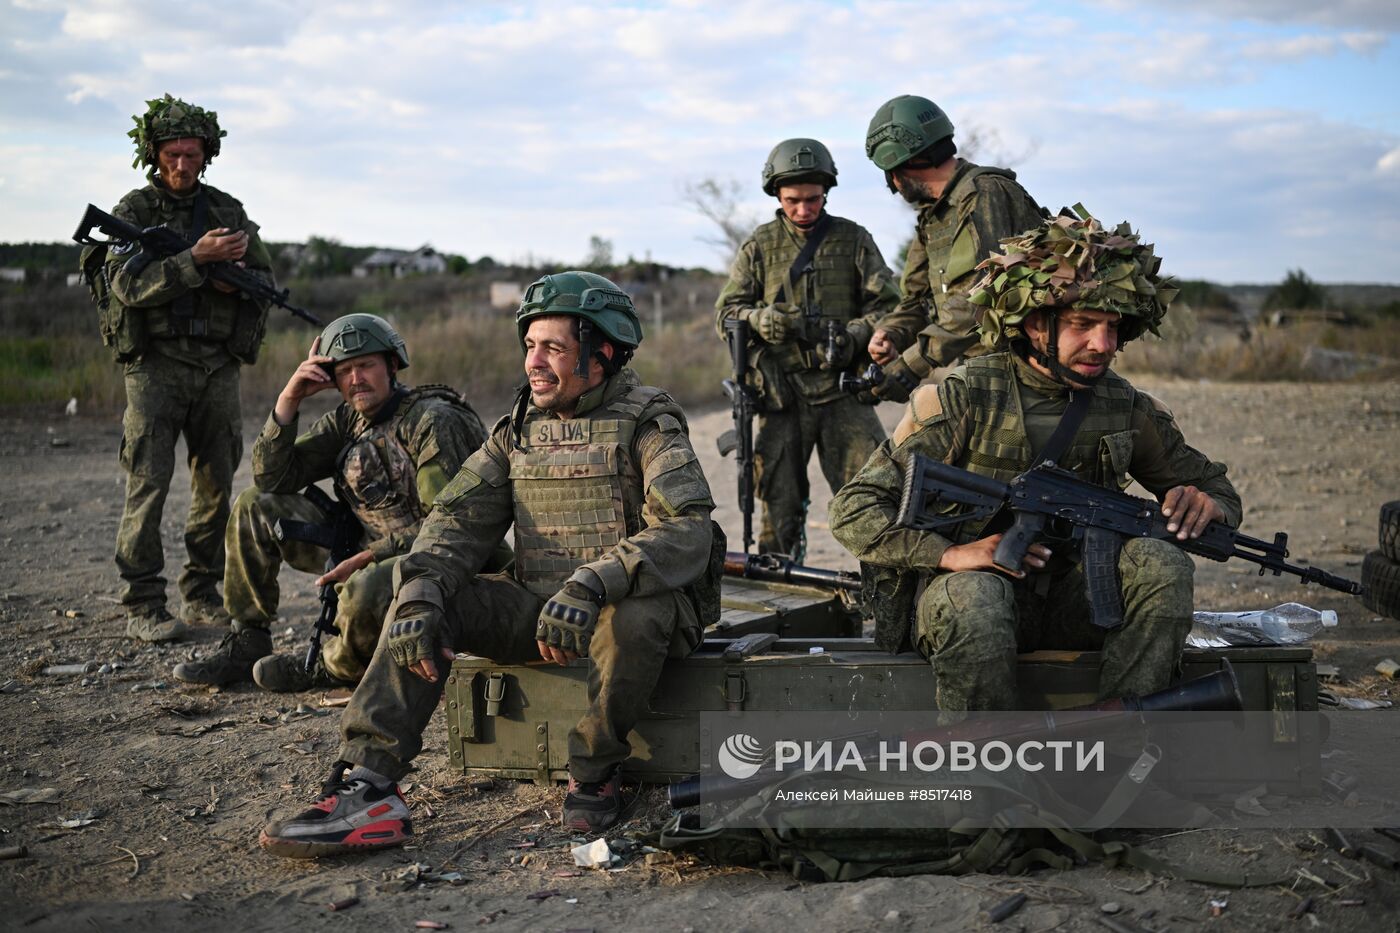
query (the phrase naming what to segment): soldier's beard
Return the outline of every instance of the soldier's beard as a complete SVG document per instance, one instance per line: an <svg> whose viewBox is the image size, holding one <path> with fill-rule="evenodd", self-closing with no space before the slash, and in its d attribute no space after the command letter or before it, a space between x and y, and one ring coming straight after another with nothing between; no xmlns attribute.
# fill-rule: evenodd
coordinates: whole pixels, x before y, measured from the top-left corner
<svg viewBox="0 0 1400 933"><path fill-rule="evenodd" d="M908 176L899 176L898 192L908 203L917 204L935 201L936 197L930 188L923 182Z"/></svg>

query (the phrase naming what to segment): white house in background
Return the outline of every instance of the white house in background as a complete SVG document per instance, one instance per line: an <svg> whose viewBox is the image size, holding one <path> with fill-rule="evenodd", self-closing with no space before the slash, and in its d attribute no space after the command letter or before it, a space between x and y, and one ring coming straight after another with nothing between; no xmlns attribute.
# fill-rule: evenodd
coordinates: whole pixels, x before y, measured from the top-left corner
<svg viewBox="0 0 1400 933"><path fill-rule="evenodd" d="M22 267L0 267L0 282L19 284L24 284L26 280L26 270Z"/></svg>
<svg viewBox="0 0 1400 933"><path fill-rule="evenodd" d="M493 281L489 287L489 301L492 308L499 310L510 309L518 307L523 297L523 288L519 282Z"/></svg>
<svg viewBox="0 0 1400 933"><path fill-rule="evenodd" d="M385 249L377 250L353 268L352 275L356 277L368 277L374 275L389 275L397 278L417 274L433 275L446 273L447 269L447 260L429 245L425 244L414 251L389 250Z"/></svg>

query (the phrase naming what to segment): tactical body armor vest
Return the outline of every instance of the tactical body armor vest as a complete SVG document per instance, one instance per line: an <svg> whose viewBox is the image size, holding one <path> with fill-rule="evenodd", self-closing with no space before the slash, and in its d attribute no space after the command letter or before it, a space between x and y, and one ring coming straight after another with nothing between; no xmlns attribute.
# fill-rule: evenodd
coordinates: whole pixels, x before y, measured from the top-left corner
<svg viewBox="0 0 1400 933"><path fill-rule="evenodd" d="M1008 351L966 360L961 370L969 405L967 413L955 413L961 429L952 439L943 462L1005 482L1031 467L1032 452L1025 429L1014 359ZM1131 483L1128 473L1133 451L1132 419L1135 391L1129 383L1110 370L1094 388L1089 410L1059 464L1085 481L1121 490ZM905 650L912 610L919 580L918 575L866 564L863 599L876 622L875 640L882 649L893 651ZM967 544L982 537L989 518L961 523L950 537L957 544ZM954 504L945 510L949 515L961 509Z"/></svg>
<svg viewBox="0 0 1400 933"><path fill-rule="evenodd" d="M518 442L509 455L511 489L514 501L515 576L527 589L544 599L555 594L578 567L603 556L624 538L640 531L644 524L642 512L644 493L642 471L631 452L640 413L662 392L655 387L635 386L578 419L562 420L550 413L532 409L521 425Z"/></svg>
<svg viewBox="0 0 1400 933"><path fill-rule="evenodd" d="M1032 452L1026 431L1014 361L1009 352L968 360L963 370L969 410L961 422L969 427L970 436L956 439L950 464L1005 482L1032 467ZM1135 391L1128 382L1110 371L1095 387L1089 409L1058 465L1088 482L1120 490L1132 482L1127 472L1132 456L1131 424ZM958 544L979 539L986 521L965 523L959 532Z"/></svg>
<svg viewBox="0 0 1400 933"><path fill-rule="evenodd" d="M828 321L835 321L843 327L862 312L859 302L863 284L855 259L860 240L860 227L850 220L828 215L830 227L813 257L811 271L788 283L786 279L805 242L792 234L782 216L758 227L753 234L761 264L764 285L763 304L771 304L778 299L779 288L784 290L786 303L805 310L808 302L809 276L812 300L819 306L821 324L812 340L820 340ZM776 346L761 346L757 355L765 357L781 372L793 375L803 396L809 399L837 394L838 372L820 370L817 354L794 341Z"/></svg>
<svg viewBox="0 0 1400 933"><path fill-rule="evenodd" d="M254 364L262 341L268 312L236 294L229 294L202 287L190 292L179 300L151 308L125 309L119 326L128 332L110 343L128 360L145 350L151 340L184 337L225 344L229 352L243 363ZM198 196L176 197L152 184L129 193L122 201L118 213L124 209L133 215L132 223L143 228L164 225L187 237L193 237L195 201ZM201 233L220 227L239 229L245 225L240 202L215 188L201 184L207 205ZM109 259L125 262L136 254L112 252Z"/></svg>
<svg viewBox="0 0 1400 933"><path fill-rule="evenodd" d="M366 540L373 540L412 530L427 515L427 507L419 499L417 484L417 465L400 432L414 406L429 399L441 399L454 405L466 407L459 394L447 386L427 385L410 390L400 397L389 417L366 425L350 439L339 455L335 485L338 497L349 506L365 530Z"/></svg>
<svg viewBox="0 0 1400 933"><path fill-rule="evenodd" d="M959 173L954 176L951 187L939 201L921 208L917 233L926 253L931 306L940 312L950 300L966 303L964 296L950 296L948 287L973 270L982 257L975 253L976 242L971 235L958 237L975 206L977 177L995 175L1015 180L1015 173L1009 170L966 163ZM974 357L988 352L979 342L964 350L964 357Z"/></svg>

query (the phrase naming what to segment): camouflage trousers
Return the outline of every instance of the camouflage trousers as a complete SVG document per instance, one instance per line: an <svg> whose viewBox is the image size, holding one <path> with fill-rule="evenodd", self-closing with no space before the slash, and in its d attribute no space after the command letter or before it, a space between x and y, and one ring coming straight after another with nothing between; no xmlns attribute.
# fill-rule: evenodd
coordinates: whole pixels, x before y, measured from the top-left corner
<svg viewBox="0 0 1400 933"><path fill-rule="evenodd" d="M278 576L282 564L319 576L325 569L329 550L303 541L279 541L273 529L278 518L321 524L329 521L330 516L300 493L266 493L249 487L236 498L225 536L224 605L233 619L266 629L277 612L280 600ZM371 563L335 586L339 602L335 620L340 636L322 638L322 661L328 673L337 679L354 683L363 676L379 639L379 632L393 596L393 569L398 557Z"/></svg>
<svg viewBox="0 0 1400 933"><path fill-rule="evenodd" d="M873 407L857 402L854 398L844 397L819 405L811 405L796 397L785 409L758 415L755 442L755 492L763 507L758 543L760 552L784 553L800 560L805 541L805 521L811 494L807 467L815 446L822 472L833 493L854 477L886 436Z"/></svg>
<svg viewBox="0 0 1400 933"><path fill-rule="evenodd" d="M628 734L649 708L649 702L667 657L684 657L699 644L701 625L690 600L677 593L627 598L602 610L589 647L588 711L569 734L570 775L580 782L602 781L631 754ZM438 660L439 680L432 684L396 664L386 648L387 625L369 668L343 714L341 758L399 780L422 749L422 735L443 694L449 663ZM506 574L480 575L448 601L442 641L460 653L469 653L506 664L540 660L534 633L544 601Z"/></svg>
<svg viewBox="0 0 1400 933"><path fill-rule="evenodd" d="M125 366L126 406L119 460L127 475L125 506L117 537L115 560L124 585L120 600L127 609L143 611L165 606L164 555L160 529L163 510L173 476L177 437L184 435L191 478L191 502L185 525L186 562L177 584L185 601L218 603L217 585L223 573L224 529L228 519L233 477L242 454L239 363L230 363L212 372L151 352Z"/></svg>
<svg viewBox="0 0 1400 933"><path fill-rule="evenodd" d="M1039 594L1036 576L1018 581L993 572L954 572L934 575L916 605L915 645L934 666L938 708L945 710L1017 710L1016 654L1043 649L1102 650L1098 691L1100 699L1149 693L1169 685L1192 623L1194 564L1184 552L1167 542L1133 538L1124 544L1118 563L1124 607L1124 625L1110 631L1092 624L1081 564L1049 579L1049 588Z"/></svg>

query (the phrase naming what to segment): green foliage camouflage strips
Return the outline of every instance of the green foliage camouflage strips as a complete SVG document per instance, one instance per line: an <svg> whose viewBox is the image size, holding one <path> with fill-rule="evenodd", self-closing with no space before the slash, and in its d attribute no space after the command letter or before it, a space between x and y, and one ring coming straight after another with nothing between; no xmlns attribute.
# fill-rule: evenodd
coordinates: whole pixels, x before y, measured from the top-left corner
<svg viewBox="0 0 1400 933"><path fill-rule="evenodd" d="M205 165L209 164L220 151L220 139L228 134L219 128L217 114L173 97L167 93L164 97L148 100L146 112L132 116L136 126L126 134L133 140L136 154L131 167L137 168L142 164L156 166L156 145L161 141L184 138L200 138L205 143Z"/></svg>
<svg viewBox="0 0 1400 933"><path fill-rule="evenodd" d="M976 268L986 271L971 293L969 301L986 309L981 322L982 342L993 349L1002 348L1020 333L1018 325L1037 308L1090 310L1118 313L1124 317L1119 333L1120 345L1140 335L1144 328L1159 336L1158 327L1178 290L1173 281L1159 275L1160 261L1152 244L1145 244L1125 221L1109 232L1079 204L1074 214L1064 213L1026 234L1001 240L1003 253L991 255Z"/></svg>

